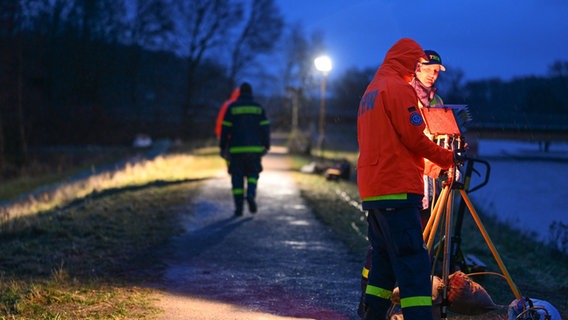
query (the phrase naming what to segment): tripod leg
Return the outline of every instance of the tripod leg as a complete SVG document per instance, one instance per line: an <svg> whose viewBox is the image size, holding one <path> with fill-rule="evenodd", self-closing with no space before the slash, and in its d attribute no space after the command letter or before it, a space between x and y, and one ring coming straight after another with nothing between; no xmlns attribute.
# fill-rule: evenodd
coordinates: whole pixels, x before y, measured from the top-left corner
<svg viewBox="0 0 568 320"><path fill-rule="evenodd" d="M518 288L512 279L500 256L490 238L486 230L473 206L467 194L464 190L460 190L461 195L463 199L466 203L469 209L471 214L483 236L503 274L505 277L516 299L523 298Z"/></svg>
<svg viewBox="0 0 568 320"><path fill-rule="evenodd" d="M440 196L436 202L432 212L431 216L425 229L423 232L423 237L427 243L428 252L432 251L434 241L437 228L441 222L442 214L447 202L450 192L449 186L445 186L442 190Z"/></svg>
<svg viewBox="0 0 568 320"><path fill-rule="evenodd" d="M446 198L445 211L446 215L445 216L444 244L443 264L442 275L442 283L444 284L442 294L443 301L442 305L441 314L441 319L447 319L447 312L449 288L450 263L451 259L450 253L451 251L451 235L452 213L452 208L454 195L454 191L449 191Z"/></svg>
<svg viewBox="0 0 568 320"><path fill-rule="evenodd" d="M430 234L435 233L436 229L432 232L432 228L436 228L439 222L439 216L444 205L439 205L445 202L446 194L448 190L445 188L441 191L440 195L435 203L433 203L430 217L423 231L423 236L425 241L429 240Z"/></svg>
<svg viewBox="0 0 568 320"><path fill-rule="evenodd" d="M428 220L425 226L424 227L423 234L423 238L425 242L427 242L429 238L430 232L434 224L434 222L438 214L438 207L439 209L438 203L440 203L439 199L440 199L443 194L444 189L443 191L442 189L442 193L436 202L432 203L431 208L431 212Z"/></svg>

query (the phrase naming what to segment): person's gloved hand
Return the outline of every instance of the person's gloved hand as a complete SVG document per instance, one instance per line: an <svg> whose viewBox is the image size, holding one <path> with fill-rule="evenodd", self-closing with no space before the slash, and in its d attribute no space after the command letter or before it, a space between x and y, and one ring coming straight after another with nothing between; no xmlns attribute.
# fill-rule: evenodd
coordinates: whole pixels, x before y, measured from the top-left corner
<svg viewBox="0 0 568 320"><path fill-rule="evenodd" d="M449 170L443 170L440 174L439 178L439 182L444 186L451 185L454 183L459 182L461 178L461 172L457 168L453 168Z"/></svg>
<svg viewBox="0 0 568 320"><path fill-rule="evenodd" d="M454 160L454 164L457 166L462 166L467 159L466 154L466 149L464 148L462 149L455 149L453 152Z"/></svg>

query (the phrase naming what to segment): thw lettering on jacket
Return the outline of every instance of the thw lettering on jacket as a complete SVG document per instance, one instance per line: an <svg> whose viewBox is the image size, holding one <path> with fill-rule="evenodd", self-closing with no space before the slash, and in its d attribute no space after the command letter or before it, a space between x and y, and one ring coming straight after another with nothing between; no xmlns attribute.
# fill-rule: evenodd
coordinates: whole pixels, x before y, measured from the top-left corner
<svg viewBox="0 0 568 320"><path fill-rule="evenodd" d="M362 116L365 112L373 109L376 98L378 94L378 90L374 90L367 93L363 96L360 102L359 107L358 116Z"/></svg>

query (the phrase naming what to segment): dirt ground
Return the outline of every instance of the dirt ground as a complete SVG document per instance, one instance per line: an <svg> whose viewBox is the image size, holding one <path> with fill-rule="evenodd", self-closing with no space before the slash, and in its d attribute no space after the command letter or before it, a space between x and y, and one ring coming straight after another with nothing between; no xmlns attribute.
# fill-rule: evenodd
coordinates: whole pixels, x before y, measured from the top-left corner
<svg viewBox="0 0 568 320"><path fill-rule="evenodd" d="M156 305L164 310L158 319L201 319L205 320L246 319L323 319L330 320L357 319L356 310L360 293L359 278L363 258L351 255L340 241L307 208L291 177L287 174L288 164L282 156L273 152L263 159L264 168L258 183L258 213L253 215L247 212L241 217L233 217L234 208L230 191L230 179L227 173L221 172L218 178L210 180L199 190L200 194L193 203L188 203L183 222L186 232L172 240L166 261L167 269L162 280L154 286L160 290L156 297Z"/></svg>

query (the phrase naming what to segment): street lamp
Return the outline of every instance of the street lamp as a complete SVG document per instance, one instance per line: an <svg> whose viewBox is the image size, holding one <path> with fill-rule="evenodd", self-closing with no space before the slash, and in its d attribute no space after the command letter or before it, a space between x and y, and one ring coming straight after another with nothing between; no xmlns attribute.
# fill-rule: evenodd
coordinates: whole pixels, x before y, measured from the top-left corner
<svg viewBox="0 0 568 320"><path fill-rule="evenodd" d="M323 153L325 118L325 100L326 80L328 75L332 68L332 61L328 56L324 55L316 58L314 61L315 66L318 71L322 72L321 91L320 112L319 117L318 148L320 151L320 156L323 160Z"/></svg>

